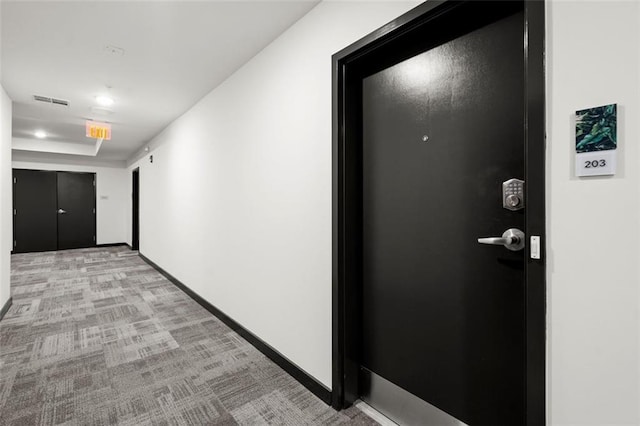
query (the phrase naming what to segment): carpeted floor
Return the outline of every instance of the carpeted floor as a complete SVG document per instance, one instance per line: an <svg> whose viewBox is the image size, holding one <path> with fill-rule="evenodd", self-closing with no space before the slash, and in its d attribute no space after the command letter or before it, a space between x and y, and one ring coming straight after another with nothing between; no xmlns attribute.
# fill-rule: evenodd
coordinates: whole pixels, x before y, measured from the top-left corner
<svg viewBox="0 0 640 426"><path fill-rule="evenodd" d="M378 424L355 407L338 413L326 405L253 347L181 291L129 249L124 246L12 255L12 285L13 305L0 323L0 425L246 425L272 424L279 425L373 425Z"/></svg>

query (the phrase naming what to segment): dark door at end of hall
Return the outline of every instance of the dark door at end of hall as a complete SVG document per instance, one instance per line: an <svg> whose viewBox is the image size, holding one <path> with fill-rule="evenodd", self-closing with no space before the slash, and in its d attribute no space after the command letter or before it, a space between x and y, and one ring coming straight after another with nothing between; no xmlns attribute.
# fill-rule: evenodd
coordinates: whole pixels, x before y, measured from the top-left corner
<svg viewBox="0 0 640 426"><path fill-rule="evenodd" d="M64 172L14 169L14 252L19 253L90 247L95 245L96 228L95 209L95 174L91 173Z"/></svg>
<svg viewBox="0 0 640 426"><path fill-rule="evenodd" d="M95 245L95 230L96 226L95 217L95 175L91 173L57 172L58 214L58 249L66 249L90 247Z"/></svg>
<svg viewBox="0 0 640 426"><path fill-rule="evenodd" d="M24 170L13 169L14 189L14 252L31 252L57 250L57 177L55 171Z"/></svg>

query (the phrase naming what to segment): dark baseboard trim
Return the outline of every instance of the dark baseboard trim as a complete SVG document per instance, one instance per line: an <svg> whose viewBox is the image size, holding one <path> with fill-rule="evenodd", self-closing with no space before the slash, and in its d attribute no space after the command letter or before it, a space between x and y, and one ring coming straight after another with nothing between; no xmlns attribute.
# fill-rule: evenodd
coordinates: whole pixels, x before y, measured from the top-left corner
<svg viewBox="0 0 640 426"><path fill-rule="evenodd" d="M241 336L295 379L328 405L331 403L331 391L280 353L278 351L214 306L152 261L139 252L141 258L204 308Z"/></svg>
<svg viewBox="0 0 640 426"><path fill-rule="evenodd" d="M96 244L95 247L103 248L106 247L126 246L127 246L131 247L127 244L128 243L122 242L118 243L112 243L100 244Z"/></svg>
<svg viewBox="0 0 640 426"><path fill-rule="evenodd" d="M130 245L124 242L120 242L118 243L114 243L98 244L90 246L83 247L79 247L67 249L40 250L25 252L19 252L11 251L11 255L16 254L37 253L52 252L68 250L73 250L91 248L103 248L107 247L126 246L131 249Z"/></svg>
<svg viewBox="0 0 640 426"><path fill-rule="evenodd" d="M11 306L13 301L12 298L13 297L10 297L0 311L0 320L2 320L7 312Z"/></svg>

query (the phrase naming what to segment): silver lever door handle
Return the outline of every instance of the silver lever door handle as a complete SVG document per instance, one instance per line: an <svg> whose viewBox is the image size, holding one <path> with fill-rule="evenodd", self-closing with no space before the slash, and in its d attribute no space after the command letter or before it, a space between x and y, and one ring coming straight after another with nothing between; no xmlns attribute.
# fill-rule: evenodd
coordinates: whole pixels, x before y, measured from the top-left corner
<svg viewBox="0 0 640 426"><path fill-rule="evenodd" d="M510 250L514 251L518 251L524 248L525 241L525 237L524 233L520 230L516 228L511 228L503 233L502 237L494 237L478 238L477 242L481 244L496 245L501 245Z"/></svg>
<svg viewBox="0 0 640 426"><path fill-rule="evenodd" d="M58 209L57 213L60 214L65 214L66 212L66 210L60 209Z"/></svg>
<svg viewBox="0 0 640 426"><path fill-rule="evenodd" d="M513 243L514 238L510 237L509 238L497 237L486 237L484 238L478 238L478 242L482 244L493 245L509 245Z"/></svg>

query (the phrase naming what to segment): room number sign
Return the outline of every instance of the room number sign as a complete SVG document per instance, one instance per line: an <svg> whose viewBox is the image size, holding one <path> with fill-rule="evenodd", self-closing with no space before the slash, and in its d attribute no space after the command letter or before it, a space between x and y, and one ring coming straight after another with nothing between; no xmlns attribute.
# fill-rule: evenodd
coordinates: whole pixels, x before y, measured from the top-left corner
<svg viewBox="0 0 640 426"><path fill-rule="evenodd" d="M605 151L581 153L576 154L576 175L579 176L615 175L616 170L616 150L609 150Z"/></svg>
<svg viewBox="0 0 640 426"><path fill-rule="evenodd" d="M617 125L617 104L613 104L582 110L576 112L576 176L584 176L614 175L616 171Z"/></svg>

